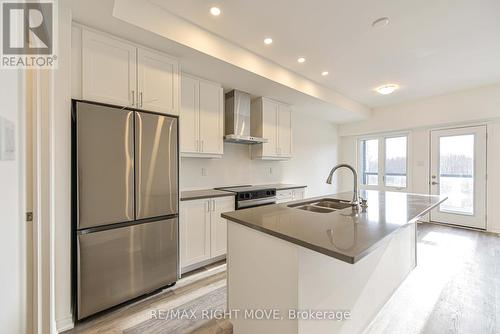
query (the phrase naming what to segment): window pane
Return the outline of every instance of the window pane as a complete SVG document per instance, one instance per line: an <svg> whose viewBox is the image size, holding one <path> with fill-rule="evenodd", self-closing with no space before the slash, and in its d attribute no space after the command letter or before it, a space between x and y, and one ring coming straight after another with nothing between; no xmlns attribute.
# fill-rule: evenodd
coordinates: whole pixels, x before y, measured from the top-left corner
<svg viewBox="0 0 500 334"><path fill-rule="evenodd" d="M407 184L407 136L402 137L386 138L385 141L385 185L391 187L397 187L406 188Z"/></svg>
<svg viewBox="0 0 500 334"><path fill-rule="evenodd" d="M461 135L455 136L440 137L439 150L439 180L440 194L448 196L448 200L440 205L440 211L473 215L474 209L474 135Z"/></svg>
<svg viewBox="0 0 500 334"><path fill-rule="evenodd" d="M372 139L370 140L364 140L361 142L362 162L362 184L367 185L378 185L378 139Z"/></svg>

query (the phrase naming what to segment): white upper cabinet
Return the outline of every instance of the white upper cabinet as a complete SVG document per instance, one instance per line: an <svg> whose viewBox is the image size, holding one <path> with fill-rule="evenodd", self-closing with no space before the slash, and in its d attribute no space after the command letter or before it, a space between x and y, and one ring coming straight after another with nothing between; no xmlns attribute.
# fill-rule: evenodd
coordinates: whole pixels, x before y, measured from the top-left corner
<svg viewBox="0 0 500 334"><path fill-rule="evenodd" d="M268 100L262 100L262 137L269 141L262 146L263 152L261 153L265 156L273 156L277 155L278 147L278 134L277 129L278 123L278 104Z"/></svg>
<svg viewBox="0 0 500 334"><path fill-rule="evenodd" d="M288 105L280 104L278 106L278 124L277 128L278 140L278 155L284 157L290 158L292 155L292 145L291 130L292 126L291 115L291 109Z"/></svg>
<svg viewBox="0 0 500 334"><path fill-rule="evenodd" d="M200 136L202 153L215 154L223 154L223 91L220 85L204 81L200 81L199 95L200 121Z"/></svg>
<svg viewBox="0 0 500 334"><path fill-rule="evenodd" d="M167 55L146 49L108 35L99 33L82 27L81 53L81 99L143 109L171 115L179 115L179 66L177 61ZM73 53L73 61L77 60L78 51ZM71 47L76 50L80 47L76 43ZM74 68L72 73L79 73Z"/></svg>
<svg viewBox="0 0 500 334"><path fill-rule="evenodd" d="M199 131L199 81L191 77L182 74L181 83L181 102L180 125L180 149L181 153L198 153Z"/></svg>
<svg viewBox="0 0 500 334"><path fill-rule="evenodd" d="M138 107L147 110L151 110L168 114L178 114L178 64L177 60L171 58L161 54L141 49L138 49Z"/></svg>
<svg viewBox="0 0 500 334"><path fill-rule="evenodd" d="M223 153L223 116L223 89L219 84L200 79L190 75L182 74L181 83L181 103L180 122L181 142L180 144L182 156L197 157L220 157Z"/></svg>
<svg viewBox="0 0 500 334"><path fill-rule="evenodd" d="M292 158L292 132L291 107L285 104L266 98L260 98L252 101L251 114L251 135L257 137L262 137L268 140L267 143L254 145L252 147L252 157L255 159L284 160Z"/></svg>
<svg viewBox="0 0 500 334"><path fill-rule="evenodd" d="M135 104L136 96L136 47L113 38L92 32L93 31L83 30L82 35L82 95L83 99L125 106L131 106Z"/></svg>

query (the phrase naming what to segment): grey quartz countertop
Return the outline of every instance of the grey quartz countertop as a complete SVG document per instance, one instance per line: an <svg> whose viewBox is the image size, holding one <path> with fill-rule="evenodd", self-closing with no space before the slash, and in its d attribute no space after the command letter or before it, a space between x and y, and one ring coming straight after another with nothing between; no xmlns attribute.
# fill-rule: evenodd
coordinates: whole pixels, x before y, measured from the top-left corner
<svg viewBox="0 0 500 334"><path fill-rule="evenodd" d="M209 189L204 189L206 190L201 190L181 191L181 193L180 200L183 201L201 199L218 197L233 196L234 198L235 194L233 193L219 190Z"/></svg>
<svg viewBox="0 0 500 334"><path fill-rule="evenodd" d="M421 216L427 213L446 199L445 197L394 192L387 192L370 190L361 192L361 197L368 199L368 208L356 211L351 208L336 211L329 213L319 213L302 210L295 207L289 207L290 204L317 201L322 198L331 198L349 201L352 197L352 192L336 194L287 203L264 206L223 213L221 217L298 245L352 264L358 261L372 251L394 232L414 222Z"/></svg>

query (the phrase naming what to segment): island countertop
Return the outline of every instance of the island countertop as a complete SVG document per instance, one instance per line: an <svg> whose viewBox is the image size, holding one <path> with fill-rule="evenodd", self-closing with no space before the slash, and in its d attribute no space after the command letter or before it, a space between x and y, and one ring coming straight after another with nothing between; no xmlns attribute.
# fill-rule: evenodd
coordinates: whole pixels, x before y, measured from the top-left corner
<svg viewBox="0 0 500 334"><path fill-rule="evenodd" d="M444 201L447 197L396 192L389 192L370 190L363 190L360 195L368 201L368 207L363 210L344 209L328 213L320 213L305 211L288 205L317 201L324 198L330 198L348 201L352 198L352 192L335 194L280 204L270 205L223 213L222 217L234 222L298 245L352 264L357 262L373 250L392 234L416 220Z"/></svg>

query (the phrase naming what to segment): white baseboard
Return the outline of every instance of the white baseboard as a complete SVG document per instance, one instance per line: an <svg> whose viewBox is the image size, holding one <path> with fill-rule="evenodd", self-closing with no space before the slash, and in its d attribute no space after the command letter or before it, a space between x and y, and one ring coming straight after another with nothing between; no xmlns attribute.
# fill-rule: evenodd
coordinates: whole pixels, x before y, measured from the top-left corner
<svg viewBox="0 0 500 334"><path fill-rule="evenodd" d="M181 276L189 272L208 265L222 260L226 258L226 254L213 258L197 263L184 267L181 268L180 273L181 271Z"/></svg>
<svg viewBox="0 0 500 334"><path fill-rule="evenodd" d="M57 333L61 333L63 332L74 328L74 324L73 319L71 314L63 318L59 319L56 320L56 329Z"/></svg>
<svg viewBox="0 0 500 334"><path fill-rule="evenodd" d="M499 234L500 236L500 230L498 229L487 229L487 233L488 232L495 234Z"/></svg>

